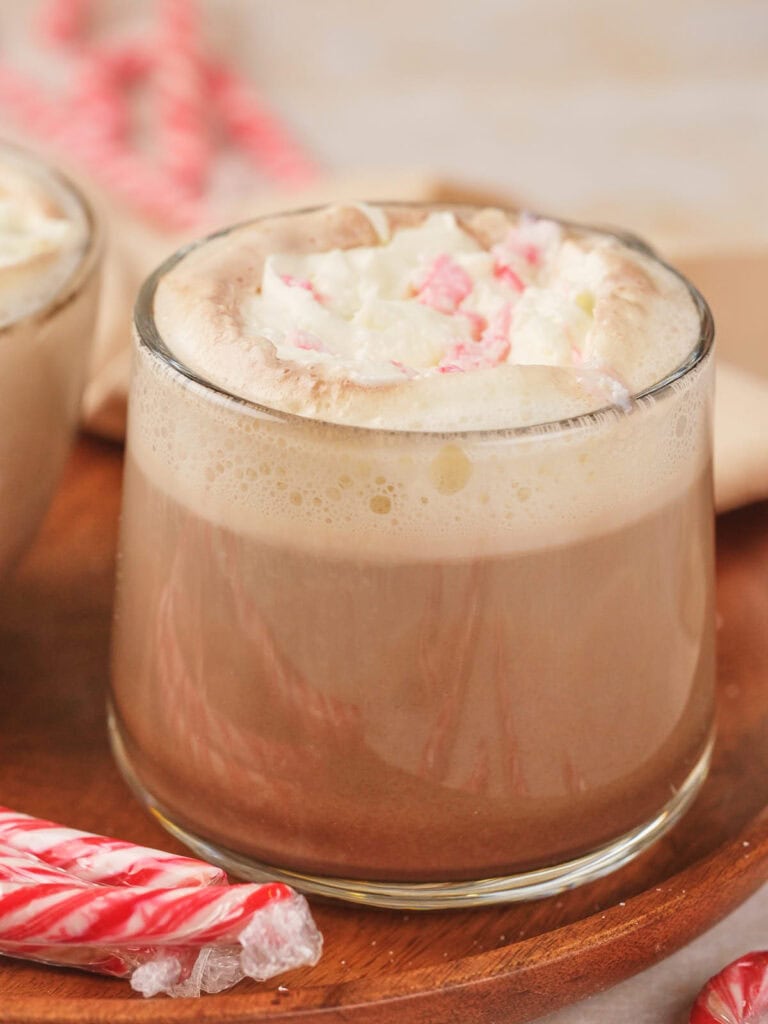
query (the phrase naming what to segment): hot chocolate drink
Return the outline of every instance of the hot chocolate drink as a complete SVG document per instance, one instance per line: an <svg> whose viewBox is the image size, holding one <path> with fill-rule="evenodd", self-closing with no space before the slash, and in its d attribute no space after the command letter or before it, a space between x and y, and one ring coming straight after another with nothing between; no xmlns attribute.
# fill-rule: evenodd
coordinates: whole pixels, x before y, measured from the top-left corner
<svg viewBox="0 0 768 1024"><path fill-rule="evenodd" d="M346 207L272 219L233 230L176 258L149 283L137 311L139 342L132 394L113 671L115 745L119 759L137 790L188 840L242 872L297 875L306 889L394 905L444 905L550 892L601 873L639 851L687 807L706 770L712 728L713 638L708 323L704 306L680 278L642 249L608 235L492 210Z"/></svg>
<svg viewBox="0 0 768 1024"><path fill-rule="evenodd" d="M90 211L75 189L48 167L13 147L0 145L0 576L5 574L29 541L44 511L69 448L77 417L96 309L97 286L95 229Z"/></svg>

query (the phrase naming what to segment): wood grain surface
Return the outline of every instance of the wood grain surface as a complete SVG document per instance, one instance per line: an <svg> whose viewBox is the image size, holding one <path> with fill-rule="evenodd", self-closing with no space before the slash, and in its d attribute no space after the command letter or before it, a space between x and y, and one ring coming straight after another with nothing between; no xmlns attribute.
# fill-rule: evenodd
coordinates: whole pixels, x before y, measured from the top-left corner
<svg viewBox="0 0 768 1024"><path fill-rule="evenodd" d="M141 999L122 981L0 959L0 1023L5 1024L132 1024L136 1022L276 1022L382 1024L396 1020L405 1024L516 1024L606 987L664 957L713 924L768 878L768 512L763 504L722 517L718 523L719 691L719 736L711 775L689 816L653 849L611 877L555 898L528 905L426 914L408 914L313 904L327 943L319 965L260 985L245 981L230 993L195 1000ZM179 848L133 800L111 761L106 741L104 707L121 465L120 449L81 439L38 541L0 598L0 803L71 825L169 849Z"/></svg>

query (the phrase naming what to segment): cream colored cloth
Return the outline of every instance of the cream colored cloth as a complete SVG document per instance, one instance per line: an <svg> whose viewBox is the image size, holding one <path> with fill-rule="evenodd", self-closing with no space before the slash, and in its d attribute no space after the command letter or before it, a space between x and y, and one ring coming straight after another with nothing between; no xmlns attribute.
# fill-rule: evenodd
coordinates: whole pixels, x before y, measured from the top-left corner
<svg viewBox="0 0 768 1024"><path fill-rule="evenodd" d="M759 249L688 256L680 261L680 268L699 288L711 306L714 316L719 357L715 414L715 487L718 512L768 497L768 332L764 310L765 300L765 283L768 278L768 252Z"/></svg>
<svg viewBox="0 0 768 1024"><path fill-rule="evenodd" d="M715 496L717 510L721 512L768 497L768 380L755 374L721 361L717 369L717 387L715 407Z"/></svg>
<svg viewBox="0 0 768 1024"><path fill-rule="evenodd" d="M701 285L709 298L707 283L711 286L721 359L718 366L715 418L715 482L717 510L723 511L768 497L768 376L761 376L762 336L748 337L754 325L744 312L762 301L762 278L753 274L753 288L744 289L745 267L737 258L721 257L708 260L689 260L686 268L695 280L706 279ZM150 271L188 238L182 235L165 235L131 221L115 210L108 217L111 239L105 270L102 311L98 328L90 382L84 398L83 415L87 429L118 441L124 436L127 390L130 368L130 329L132 306L141 283ZM505 197L481 197L474 190L416 174L408 175L330 180L299 196L278 195L222 212L222 224L291 206L358 197L435 201L487 198L502 203ZM737 303L726 286L734 286ZM740 366L730 364L727 358L740 361Z"/></svg>

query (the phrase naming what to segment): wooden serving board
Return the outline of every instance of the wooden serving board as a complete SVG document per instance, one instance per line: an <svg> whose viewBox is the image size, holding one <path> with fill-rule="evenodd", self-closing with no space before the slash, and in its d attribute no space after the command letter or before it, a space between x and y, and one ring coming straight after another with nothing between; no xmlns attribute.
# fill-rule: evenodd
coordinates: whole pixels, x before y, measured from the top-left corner
<svg viewBox="0 0 768 1024"><path fill-rule="evenodd" d="M140 1022L278 1022L376 1024L428 1024L526 1021L623 979L671 953L718 920L768 878L768 504L730 514L719 521L718 607L720 612L719 733L711 776L687 818L654 848L615 875L557 898L526 905L426 914L376 911L314 904L315 915L327 941L323 958L315 968L291 973L264 985L244 981L230 993L195 1000L141 999L124 982L8 960L0 960L0 1023L5 1024L132 1024ZM169 849L179 849L131 796L112 763L106 741L104 708L108 669L108 645L122 453L105 443L80 441L38 542L0 598L0 803L75 826Z"/></svg>

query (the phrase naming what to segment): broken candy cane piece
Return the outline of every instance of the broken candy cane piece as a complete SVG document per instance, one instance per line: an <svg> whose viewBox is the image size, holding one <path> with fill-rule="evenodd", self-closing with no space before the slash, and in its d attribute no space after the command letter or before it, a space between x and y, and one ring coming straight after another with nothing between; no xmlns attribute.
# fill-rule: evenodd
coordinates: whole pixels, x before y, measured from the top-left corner
<svg viewBox="0 0 768 1024"><path fill-rule="evenodd" d="M548 261L559 245L561 238L561 228L553 222L523 213L516 225L511 226L505 238L499 243L493 246L491 251L501 267L508 267L524 283L528 276L535 275ZM508 277L508 283L513 284L513 277Z"/></svg>
<svg viewBox="0 0 768 1024"><path fill-rule="evenodd" d="M509 265L497 259L494 268L494 277L504 282L518 292L523 292L526 286L522 279Z"/></svg>
<svg viewBox="0 0 768 1024"><path fill-rule="evenodd" d="M418 301L442 313L449 315L455 312L474 287L469 273L447 254L441 254L434 260L420 280L416 288L416 293Z"/></svg>
<svg viewBox="0 0 768 1024"><path fill-rule="evenodd" d="M768 1019L768 951L759 951L747 954L729 965L708 981L699 994L691 1010L690 1024L760 1024Z"/></svg>
<svg viewBox="0 0 768 1024"><path fill-rule="evenodd" d="M320 339L316 335L311 332L299 329L289 335L286 339L287 343L294 345L297 348L308 351L326 352L327 350Z"/></svg>
<svg viewBox="0 0 768 1024"><path fill-rule="evenodd" d="M464 318L469 322L472 338L476 341L480 341L488 325L485 317L475 311L459 309L455 312L455 316Z"/></svg>
<svg viewBox="0 0 768 1024"><path fill-rule="evenodd" d="M226 884L226 875L222 870L202 861L136 845L132 843L69 828L0 807L0 843L36 857L48 864L86 881L104 885L127 886L148 886L162 888L219 885Z"/></svg>
<svg viewBox="0 0 768 1024"><path fill-rule="evenodd" d="M257 981L263 981L291 969L316 963L321 952L322 940L309 914L306 903L301 896L269 904L255 914L239 936L237 946L207 947L201 951L187 978L181 982L169 980L173 966L159 959L142 964L132 975L131 986L144 995L154 995L162 991L174 996L196 996L202 991L210 993L226 990L247 976Z"/></svg>
<svg viewBox="0 0 768 1024"><path fill-rule="evenodd" d="M307 917L306 902L286 886L278 883L162 889L141 887L83 886L67 882L38 885L0 882L0 945L42 944L61 945L184 945L233 944L257 913L273 905L296 903Z"/></svg>
<svg viewBox="0 0 768 1024"><path fill-rule="evenodd" d="M512 314L511 303L504 303L494 315L478 342L458 342L450 347L438 365L438 372L445 373L491 368L499 365L507 359L511 349L509 338Z"/></svg>
<svg viewBox="0 0 768 1024"><path fill-rule="evenodd" d="M196 995L201 991L220 991L247 976L261 981L281 972L318 962L323 940L311 917L306 900L281 883L174 889L121 888L52 883L32 885L0 881L0 950L4 954L131 977L132 986L145 994Z"/></svg>

